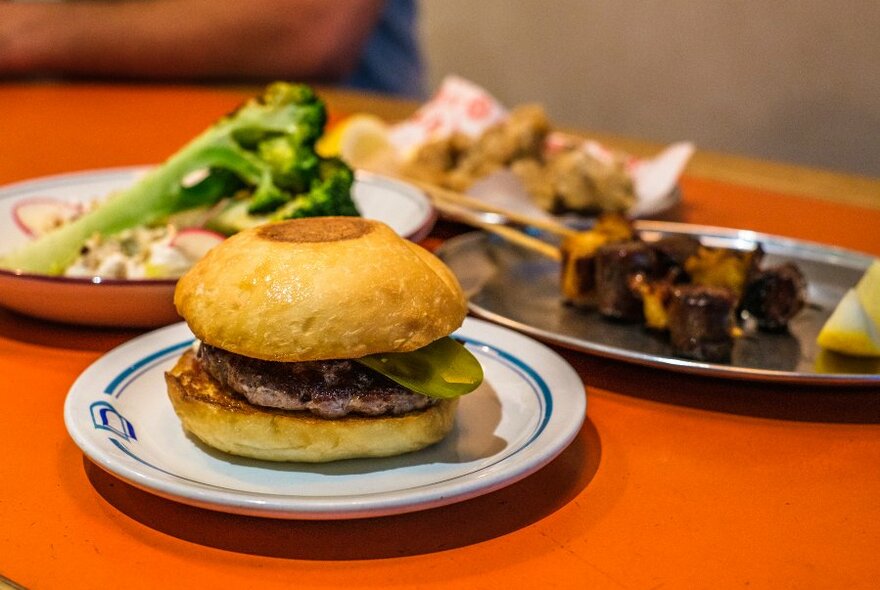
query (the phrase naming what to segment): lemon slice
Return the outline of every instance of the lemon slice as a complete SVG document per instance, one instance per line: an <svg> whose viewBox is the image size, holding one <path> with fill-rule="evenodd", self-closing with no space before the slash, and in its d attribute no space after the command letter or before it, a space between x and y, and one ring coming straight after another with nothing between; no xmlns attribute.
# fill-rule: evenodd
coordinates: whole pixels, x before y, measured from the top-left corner
<svg viewBox="0 0 880 590"><path fill-rule="evenodd" d="M880 330L880 260L874 260L857 285L856 290L861 305L877 329Z"/></svg>
<svg viewBox="0 0 880 590"><path fill-rule="evenodd" d="M862 304L856 289L850 289L841 300L822 328L817 338L817 343L823 348L845 354L856 356L880 356L880 329L871 319Z"/></svg>
<svg viewBox="0 0 880 590"><path fill-rule="evenodd" d="M348 117L332 128L317 142L316 149L318 154L324 157L340 157L350 165L356 167L366 166L373 162L387 158L393 153L394 149L388 138L388 125L378 117L370 114L355 114Z"/></svg>

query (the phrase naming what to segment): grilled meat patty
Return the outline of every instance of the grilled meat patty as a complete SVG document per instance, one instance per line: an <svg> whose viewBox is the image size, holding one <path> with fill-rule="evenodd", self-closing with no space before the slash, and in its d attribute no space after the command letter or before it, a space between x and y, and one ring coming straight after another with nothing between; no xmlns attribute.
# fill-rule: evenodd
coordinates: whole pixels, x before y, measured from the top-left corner
<svg viewBox="0 0 880 590"><path fill-rule="evenodd" d="M336 360L297 362L284 362L268 361L242 356L202 343L197 357L204 370L225 387L245 397L250 404L288 410L306 410L322 418L337 419L353 413L367 416L396 415L426 408L436 403L435 399L410 391L387 378L351 360Z"/></svg>

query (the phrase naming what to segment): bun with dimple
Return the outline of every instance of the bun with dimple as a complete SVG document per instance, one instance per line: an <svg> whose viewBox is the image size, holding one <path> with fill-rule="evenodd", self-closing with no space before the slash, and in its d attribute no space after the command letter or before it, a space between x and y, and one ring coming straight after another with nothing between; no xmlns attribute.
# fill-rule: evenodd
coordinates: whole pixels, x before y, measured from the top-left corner
<svg viewBox="0 0 880 590"><path fill-rule="evenodd" d="M271 224L235 235L210 251L190 272L180 279L175 294L175 305L199 340L242 355L268 360L299 361L358 357L381 352L410 352L450 333L460 326L466 314L466 302L460 287L450 270L438 259L416 244L401 238L385 224L356 217L314 218Z"/></svg>

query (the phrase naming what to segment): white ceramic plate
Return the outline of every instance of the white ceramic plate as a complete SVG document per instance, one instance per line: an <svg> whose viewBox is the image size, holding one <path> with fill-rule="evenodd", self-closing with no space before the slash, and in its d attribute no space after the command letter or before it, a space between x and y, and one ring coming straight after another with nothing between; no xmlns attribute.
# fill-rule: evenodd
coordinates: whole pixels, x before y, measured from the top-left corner
<svg viewBox="0 0 880 590"><path fill-rule="evenodd" d="M155 327L180 320L171 301L176 280L99 280L16 273L0 269L0 305L29 316L75 324L123 327ZM48 198L79 202L90 201L129 186L149 168L135 167L89 171L48 177L17 183L0 188L0 254L9 251L31 239L16 222L13 214L16 204L33 199ZM436 214L426 196L418 189L407 184L374 175L358 173L353 196L362 216L385 222L400 235L417 242L427 236L436 221Z"/></svg>
<svg viewBox="0 0 880 590"><path fill-rule="evenodd" d="M484 321L468 318L456 334L480 360L486 377L482 386L461 399L455 429L440 443L422 451L392 458L349 460L317 465L297 463L281 464L234 457L210 449L185 434L168 400L163 375L194 338L184 323L164 327L114 349L88 368L74 383L65 402L64 417L69 434L86 455L105 470L149 492L184 503L220 511L276 518L321 519L355 518L408 512L454 503L499 489L531 474L557 456L576 436L584 420L586 405L584 386L573 369L552 350L525 336Z"/></svg>

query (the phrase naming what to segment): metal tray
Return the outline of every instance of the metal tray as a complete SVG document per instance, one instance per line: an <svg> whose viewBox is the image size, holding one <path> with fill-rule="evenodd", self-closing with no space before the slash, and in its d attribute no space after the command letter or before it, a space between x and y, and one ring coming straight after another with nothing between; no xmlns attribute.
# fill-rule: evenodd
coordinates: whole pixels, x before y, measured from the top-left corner
<svg viewBox="0 0 880 590"><path fill-rule="evenodd" d="M778 334L761 332L737 340L730 364L705 363L674 357L667 340L636 325L618 324L602 318L596 312L581 310L562 304L559 291L559 263L481 232L470 233L448 240L437 253L455 273L468 296L471 311L475 314L549 342L586 352L635 363L688 373L734 379L829 385L880 384L880 359L857 359L823 350L814 343L818 332L845 292L855 285L872 260L870 256L835 247L749 231L657 221L636 221L635 228L646 241L677 234L697 236L705 245L749 250L759 242L765 251L764 265L771 265L784 261L796 262L808 279L808 305L790 324L788 332Z"/></svg>

